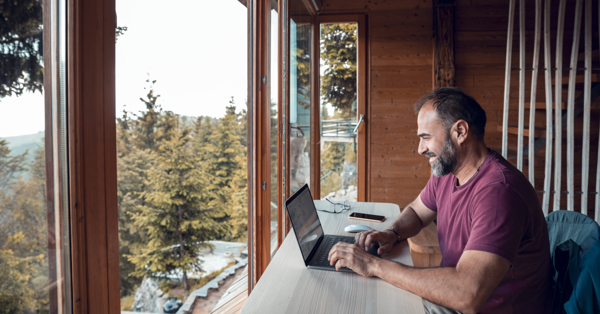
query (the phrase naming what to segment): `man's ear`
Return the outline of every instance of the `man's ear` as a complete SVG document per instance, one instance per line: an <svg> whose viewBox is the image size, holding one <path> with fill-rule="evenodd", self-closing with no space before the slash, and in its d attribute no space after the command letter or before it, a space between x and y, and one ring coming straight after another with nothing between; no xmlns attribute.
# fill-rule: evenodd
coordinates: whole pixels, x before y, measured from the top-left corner
<svg viewBox="0 0 600 314"><path fill-rule="evenodd" d="M465 142L468 137L469 126L467 122L463 120L459 120L453 125L454 132L456 135L456 140L458 144L463 144L461 143Z"/></svg>

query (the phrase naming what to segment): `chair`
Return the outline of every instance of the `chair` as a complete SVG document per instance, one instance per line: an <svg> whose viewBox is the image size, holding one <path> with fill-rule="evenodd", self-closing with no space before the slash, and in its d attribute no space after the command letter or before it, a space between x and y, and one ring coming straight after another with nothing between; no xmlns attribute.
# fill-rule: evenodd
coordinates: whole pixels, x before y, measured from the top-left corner
<svg viewBox="0 0 600 314"><path fill-rule="evenodd" d="M585 215L570 211L560 210L551 213L546 218L549 235L551 259L553 264L552 309L552 313L566 313L565 308L565 303L569 302L571 305L569 312L577 312L573 306L574 301L570 300L573 293L574 288L581 290L577 283L582 269L587 267L586 254L593 248L592 253L600 247L600 226L593 220ZM590 290L590 297L594 290L589 287L583 287L587 290ZM589 269L586 274L590 274Z"/></svg>

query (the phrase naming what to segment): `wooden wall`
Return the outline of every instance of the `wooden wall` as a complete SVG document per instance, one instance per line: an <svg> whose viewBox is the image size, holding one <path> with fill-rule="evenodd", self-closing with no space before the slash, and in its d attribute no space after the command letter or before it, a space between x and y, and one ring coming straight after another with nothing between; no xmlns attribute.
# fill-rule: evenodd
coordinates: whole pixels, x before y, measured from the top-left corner
<svg viewBox="0 0 600 314"><path fill-rule="evenodd" d="M427 159L417 153L418 143L416 117L412 108L417 99L432 89L433 31L433 0L376 1L364 0L324 0L321 14L358 13L367 13L368 32L369 92L367 105L369 114L369 169L370 189L368 193L371 201L396 203L403 207L416 198L429 179L431 171ZM486 140L487 147L500 148L502 135L497 126L502 124L503 95L505 74L506 40L509 0L456 0L455 17L455 53L456 85L475 98L487 112ZM532 60L534 24L534 1L527 1L527 67L531 67ZM568 67L573 31L573 1L568 1L564 45L565 55L565 67ZM511 106L509 124L517 125L518 91L518 71L513 71L511 83ZM598 127L598 113L592 112L592 139L591 157L594 161L597 155ZM519 36L518 38L518 11L515 17L516 30L513 40L513 67L518 69ZM537 95L537 102L544 102L544 72L540 71ZM536 177L536 190L543 190L543 167ZM545 111L537 110L536 115L537 125L545 125ZM595 186L595 162L590 165L590 189ZM531 70L526 73L526 101L529 101L529 86L531 82ZM543 148L536 156L536 164L543 165L544 153ZM509 137L509 148L516 150L516 134ZM576 167L576 184L580 186L580 170ZM559 1L553 1L554 15ZM566 191L566 169L563 178ZM526 125L529 114L528 109L525 114ZM543 53L539 65L543 68ZM598 24L594 22L593 30L597 30ZM552 37L556 36L554 23ZM580 165L581 154L576 155ZM554 63L555 50L551 55ZM594 205L591 195L590 207ZM553 41L552 50L557 49ZM566 89L563 98L566 103ZM563 193L563 202L567 199Z"/></svg>
<svg viewBox="0 0 600 314"><path fill-rule="evenodd" d="M431 90L432 82L432 0L382 1L365 1L323 0L323 14L351 11L368 13L368 32L369 92L367 104L369 120L367 124L370 148L369 159L370 201L395 203L403 207L412 201L428 181L430 174L430 167L427 159L417 153L418 138L416 134L417 128L413 105L419 97Z"/></svg>

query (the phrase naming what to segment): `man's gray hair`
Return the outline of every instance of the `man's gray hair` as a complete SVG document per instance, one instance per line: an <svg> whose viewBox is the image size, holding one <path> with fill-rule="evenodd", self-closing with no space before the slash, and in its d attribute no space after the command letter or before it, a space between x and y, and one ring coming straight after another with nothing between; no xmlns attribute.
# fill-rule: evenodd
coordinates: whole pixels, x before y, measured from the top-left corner
<svg viewBox="0 0 600 314"><path fill-rule="evenodd" d="M423 106L428 103L431 103L438 116L444 128L448 131L453 124L458 120L462 120L466 121L473 135L479 140L483 140L485 132L485 127L487 119L484 109L479 105L475 99L468 95L459 88L453 87L443 87L434 90L423 96L415 103L415 111L417 115Z"/></svg>

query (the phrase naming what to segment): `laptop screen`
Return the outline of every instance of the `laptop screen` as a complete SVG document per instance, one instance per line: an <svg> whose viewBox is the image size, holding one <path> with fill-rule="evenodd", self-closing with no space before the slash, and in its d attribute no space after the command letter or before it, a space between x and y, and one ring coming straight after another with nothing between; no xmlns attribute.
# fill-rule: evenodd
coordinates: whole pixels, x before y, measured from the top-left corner
<svg viewBox="0 0 600 314"><path fill-rule="evenodd" d="M324 235L317 213L316 209L309 190L308 185L305 185L289 199L286 202L286 207L302 253L304 260L307 261L312 250L317 243L318 239Z"/></svg>

